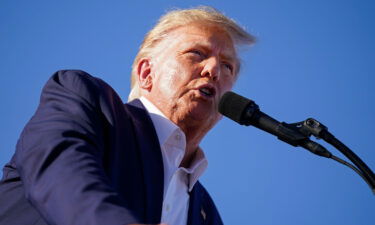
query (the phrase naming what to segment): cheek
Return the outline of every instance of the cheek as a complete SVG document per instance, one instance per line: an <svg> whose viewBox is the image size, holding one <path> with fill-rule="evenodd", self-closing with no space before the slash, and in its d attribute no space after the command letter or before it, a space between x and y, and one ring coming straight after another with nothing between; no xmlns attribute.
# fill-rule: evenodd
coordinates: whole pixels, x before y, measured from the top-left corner
<svg viewBox="0 0 375 225"><path fill-rule="evenodd" d="M169 69L169 78L171 85L174 89L179 89L190 88L188 87L192 85L192 82L194 82L195 78L194 74L198 74L194 69L192 66L187 65L183 63L177 63L173 64L171 63L168 69Z"/></svg>
<svg viewBox="0 0 375 225"><path fill-rule="evenodd" d="M158 69L156 74L157 80L157 85L158 83L157 89L165 95L170 96L172 96L179 88L181 80L180 77L181 72L178 67L174 62L169 61L165 63L162 67Z"/></svg>
<svg viewBox="0 0 375 225"><path fill-rule="evenodd" d="M224 93L228 91L232 90L233 84L234 86L235 80L233 78L229 77L225 79L222 79L221 88L222 93Z"/></svg>

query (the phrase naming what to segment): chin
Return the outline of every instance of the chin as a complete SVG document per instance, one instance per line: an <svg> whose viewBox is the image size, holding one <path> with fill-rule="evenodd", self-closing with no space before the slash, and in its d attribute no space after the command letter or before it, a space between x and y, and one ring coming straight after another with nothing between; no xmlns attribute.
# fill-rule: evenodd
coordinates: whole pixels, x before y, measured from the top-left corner
<svg viewBox="0 0 375 225"><path fill-rule="evenodd" d="M185 100L181 106L183 105L182 110L185 118L189 118L190 121L197 121L203 125L205 122L212 123L209 121L216 121L219 119L219 115L220 115L217 111L214 103L213 102L203 101L200 99L194 98L192 99L185 99Z"/></svg>
<svg viewBox="0 0 375 225"><path fill-rule="evenodd" d="M215 111L211 109L213 108L207 109L207 107L194 107L196 108L191 108L189 111L189 117L203 124L206 123L215 123L219 118L219 114Z"/></svg>

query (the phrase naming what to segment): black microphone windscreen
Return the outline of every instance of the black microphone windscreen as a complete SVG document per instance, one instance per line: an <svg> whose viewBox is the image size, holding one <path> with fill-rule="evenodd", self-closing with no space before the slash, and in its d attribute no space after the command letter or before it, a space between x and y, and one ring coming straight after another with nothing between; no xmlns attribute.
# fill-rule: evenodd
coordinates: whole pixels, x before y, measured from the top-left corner
<svg viewBox="0 0 375 225"><path fill-rule="evenodd" d="M246 110L251 103L253 103L254 102L250 100L233 92L226 92L221 98L219 104L219 112L223 115L241 124L243 124L243 117L246 112Z"/></svg>

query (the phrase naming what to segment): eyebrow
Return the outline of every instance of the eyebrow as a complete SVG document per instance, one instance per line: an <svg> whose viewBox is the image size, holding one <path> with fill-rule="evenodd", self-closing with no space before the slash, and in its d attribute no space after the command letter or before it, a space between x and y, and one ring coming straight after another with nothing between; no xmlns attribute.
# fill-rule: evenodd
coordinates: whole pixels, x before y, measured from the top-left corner
<svg viewBox="0 0 375 225"><path fill-rule="evenodd" d="M221 52L219 56L221 57L219 58L226 60L224 61L229 61L235 64L236 68L238 66L239 62L238 58L235 56L233 57L228 54L223 53ZM189 47L192 48L196 47L204 49L206 51L212 52L212 51L208 45L200 43L192 43L194 44Z"/></svg>

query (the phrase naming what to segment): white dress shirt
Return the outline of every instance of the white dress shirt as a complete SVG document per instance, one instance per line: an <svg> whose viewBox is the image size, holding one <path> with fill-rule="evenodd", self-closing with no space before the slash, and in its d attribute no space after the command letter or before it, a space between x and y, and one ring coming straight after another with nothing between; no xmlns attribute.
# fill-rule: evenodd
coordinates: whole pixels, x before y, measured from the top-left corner
<svg viewBox="0 0 375 225"><path fill-rule="evenodd" d="M189 168L179 167L185 153L186 145L186 138L184 132L176 125L164 116L165 115L147 99L141 96L140 100L148 111L156 130L162 154L164 171L164 182L163 205L161 220L161 223L165 223L169 225L186 225L189 206L189 193L198 179L206 169L208 164L202 149L198 148Z"/></svg>

